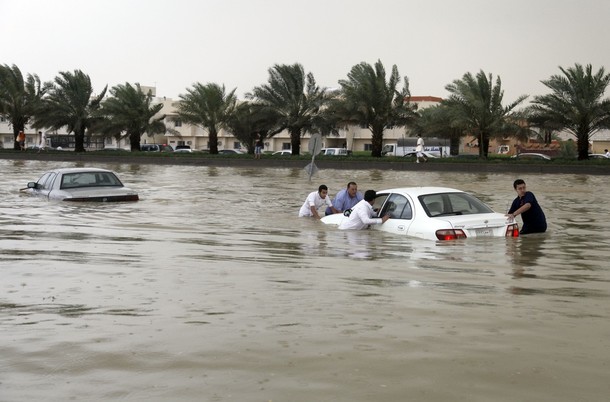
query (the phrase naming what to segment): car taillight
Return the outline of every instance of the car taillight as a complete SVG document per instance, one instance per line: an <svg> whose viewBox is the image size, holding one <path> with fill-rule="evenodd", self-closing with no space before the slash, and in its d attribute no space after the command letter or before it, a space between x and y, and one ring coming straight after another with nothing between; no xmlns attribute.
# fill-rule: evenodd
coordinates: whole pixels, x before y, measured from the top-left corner
<svg viewBox="0 0 610 402"><path fill-rule="evenodd" d="M455 230L456 229L442 229L436 231L436 236L438 240L450 240L463 239L467 237L463 230L459 229Z"/></svg>
<svg viewBox="0 0 610 402"><path fill-rule="evenodd" d="M512 225L508 225L507 228L505 236L508 237L519 237L519 229L518 224L510 224Z"/></svg>

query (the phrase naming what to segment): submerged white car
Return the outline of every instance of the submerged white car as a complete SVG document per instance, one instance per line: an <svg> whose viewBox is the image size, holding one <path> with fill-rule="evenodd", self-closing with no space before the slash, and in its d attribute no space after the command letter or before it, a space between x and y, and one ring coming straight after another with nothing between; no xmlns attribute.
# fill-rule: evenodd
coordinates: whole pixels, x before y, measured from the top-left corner
<svg viewBox="0 0 610 402"><path fill-rule="evenodd" d="M456 189L440 187L408 187L378 191L373 208L378 211L378 216L389 214L390 218L383 224L370 226L371 228L396 234L431 240L450 240L481 237L519 237L519 228L517 223L508 219L506 215L495 212L483 202L471 194ZM348 219L347 214L335 214L322 217L322 223L339 225L343 219Z"/></svg>
<svg viewBox="0 0 610 402"><path fill-rule="evenodd" d="M108 170L95 168L62 168L45 172L36 182L29 182L25 191L30 194L55 200L72 201L89 201L106 202L137 201L140 199L136 191L124 186L120 180L114 172Z"/></svg>

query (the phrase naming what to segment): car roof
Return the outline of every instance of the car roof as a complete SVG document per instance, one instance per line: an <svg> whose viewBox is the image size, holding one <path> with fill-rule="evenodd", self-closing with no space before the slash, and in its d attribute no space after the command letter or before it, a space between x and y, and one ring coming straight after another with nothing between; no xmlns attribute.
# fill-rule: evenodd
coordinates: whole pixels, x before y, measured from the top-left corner
<svg viewBox="0 0 610 402"><path fill-rule="evenodd" d="M516 156L534 156L549 157L548 155L540 153L526 152L522 153L516 154Z"/></svg>
<svg viewBox="0 0 610 402"><path fill-rule="evenodd" d="M406 193L416 197L423 195L430 194L457 192L462 193L463 191L451 188L445 187L441 187L427 186L425 187L406 187L383 190L378 191L377 193Z"/></svg>
<svg viewBox="0 0 610 402"><path fill-rule="evenodd" d="M114 173L111 171L106 169L96 168L57 168L59 169L54 169L50 171L63 174L68 173L76 173L95 172L105 172Z"/></svg>

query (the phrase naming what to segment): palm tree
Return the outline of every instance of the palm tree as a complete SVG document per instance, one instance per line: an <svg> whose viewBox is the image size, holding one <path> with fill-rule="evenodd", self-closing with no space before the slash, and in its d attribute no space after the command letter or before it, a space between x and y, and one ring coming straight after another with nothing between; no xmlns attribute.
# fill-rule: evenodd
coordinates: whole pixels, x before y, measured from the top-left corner
<svg viewBox="0 0 610 402"><path fill-rule="evenodd" d="M563 75L554 75L542 82L552 93L535 97L530 107L531 121L535 124L554 128L560 130L565 130L577 138L578 160L588 159L588 148L591 137L599 130L610 128L610 98L602 99L610 81L610 74L606 74L603 66L594 74L590 64L584 67L578 63L574 67L566 69L559 67Z"/></svg>
<svg viewBox="0 0 610 402"><path fill-rule="evenodd" d="M218 132L226 126L235 109L237 100L234 89L227 93L224 85L221 86L214 83L205 84L195 83L192 89L187 89L187 94L180 95L181 102L178 104L177 111L179 118L183 121L200 127L209 132L209 144L210 154L218 154Z"/></svg>
<svg viewBox="0 0 610 402"><path fill-rule="evenodd" d="M151 93L146 94L142 92L140 84L136 83L134 87L128 83L124 85L118 85L109 90L112 96L103 102L98 114L105 118L100 124L99 131L107 135L111 135L129 138L131 151L140 151L140 139L143 134L153 135L166 132L166 128L163 122L165 115L157 115L163 107L163 104L152 105L153 98Z"/></svg>
<svg viewBox="0 0 610 402"><path fill-rule="evenodd" d="M34 126L38 128L45 127L56 130L66 126L68 133L74 133L75 139L75 152L85 152L84 145L85 133L99 123L101 119L96 113L100 107L101 102L105 95L107 86L102 91L99 95L94 95L90 77L78 69L73 72L60 72L54 81L47 95L43 97L34 115Z"/></svg>
<svg viewBox="0 0 610 402"><path fill-rule="evenodd" d="M500 76L495 79L495 86L491 74L487 75L481 70L475 77L470 73L465 73L461 80L456 80L444 87L451 95L441 103L450 109L454 120L451 124L456 127L461 127L477 137L479 141L479 157L487 158L490 137L498 135L507 135L513 130L517 132L519 119L512 111L526 99L526 95L521 96L507 106L502 106L503 96Z"/></svg>
<svg viewBox="0 0 610 402"><path fill-rule="evenodd" d="M345 124L357 124L361 127L370 129L372 136L372 157L381 157L382 153L384 129L405 126L416 119L418 106L409 102L410 95L408 78L404 76L403 88L399 88L401 78L395 64L390 75L386 80L386 70L379 59L373 66L365 62L353 66L346 80L340 80L341 92L332 104L331 110L340 117Z"/></svg>
<svg viewBox="0 0 610 402"><path fill-rule="evenodd" d="M48 85L42 85L39 76L28 74L25 81L19 68L15 64L11 67L5 64L0 66L0 114L6 117L10 122L13 129L14 141L14 149L20 149L16 140L18 133L25 130L25 127L29 122L40 99L48 89Z"/></svg>
<svg viewBox="0 0 610 402"><path fill-rule="evenodd" d="M255 88L247 97L253 100L271 113L278 116L278 127L274 130L274 134L283 130L288 130L291 139L292 155L300 155L300 138L306 132L311 132L314 128L316 118L326 101L326 90L317 86L316 82L312 73L305 74L303 66L297 63L292 65L275 65L269 69L269 76L268 83Z"/></svg>
<svg viewBox="0 0 610 402"><path fill-rule="evenodd" d="M235 112L228 121L227 128L241 143L245 144L249 154L254 153L255 142L259 135L262 140L270 137L273 130L277 125L277 116L273 114L270 110L264 108L259 105L248 102L243 102L236 106Z"/></svg>

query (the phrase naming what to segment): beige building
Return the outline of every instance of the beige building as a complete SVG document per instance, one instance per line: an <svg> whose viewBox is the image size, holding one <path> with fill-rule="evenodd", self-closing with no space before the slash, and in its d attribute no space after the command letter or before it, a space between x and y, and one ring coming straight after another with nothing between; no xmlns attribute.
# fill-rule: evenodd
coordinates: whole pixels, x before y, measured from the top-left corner
<svg viewBox="0 0 610 402"><path fill-rule="evenodd" d="M156 102L162 102L164 106L160 113L166 115L165 123L168 129L165 135L152 137L142 136L142 143L161 143L168 144L175 148L176 145L187 145L196 150L209 149L209 138L206 132L202 128L184 124L177 120L176 107L176 101L164 98L156 98ZM344 129L340 129L338 135L325 137L323 141L323 147L330 148L346 148L351 151L369 151L371 147L371 130L354 126ZM287 131L283 131L270 138L266 139L265 150L275 152L275 151L291 149L290 135ZM218 134L219 150L228 149L245 148L231 133L222 129ZM420 109L441 103L441 98L428 96L412 97L411 101L417 103ZM397 128L384 131L384 141L394 142L405 136L406 132L404 128ZM308 150L310 134L306 134L301 138L301 150Z"/></svg>

